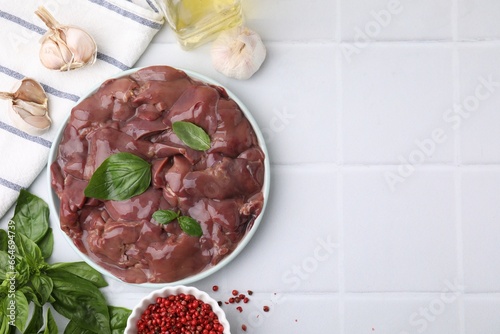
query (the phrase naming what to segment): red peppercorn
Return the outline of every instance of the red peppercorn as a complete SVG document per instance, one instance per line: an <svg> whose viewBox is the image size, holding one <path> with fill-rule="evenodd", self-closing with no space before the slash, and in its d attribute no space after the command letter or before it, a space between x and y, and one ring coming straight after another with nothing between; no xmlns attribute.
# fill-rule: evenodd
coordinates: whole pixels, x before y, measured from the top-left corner
<svg viewBox="0 0 500 334"><path fill-rule="evenodd" d="M236 296L240 293L236 290L232 290L232 295L234 296Z"/></svg>
<svg viewBox="0 0 500 334"><path fill-rule="evenodd" d="M248 303L249 302L249 298L247 297L246 296L243 300L244 303Z"/></svg>
<svg viewBox="0 0 500 334"><path fill-rule="evenodd" d="M241 313L243 310L241 306L238 306L236 309Z"/></svg>
<svg viewBox="0 0 500 334"><path fill-rule="evenodd" d="M243 331L246 331L247 330L247 326L244 324L243 323L241 327Z"/></svg>
<svg viewBox="0 0 500 334"><path fill-rule="evenodd" d="M245 297L245 295L244 294L239 294L238 298L239 297L242 301Z"/></svg>
<svg viewBox="0 0 500 334"><path fill-rule="evenodd" d="M229 300L229 303L234 303L235 302L235 298L231 298L233 297L229 298L228 302Z"/></svg>
<svg viewBox="0 0 500 334"><path fill-rule="evenodd" d="M192 295L178 294L180 295L171 295L165 298L160 297L156 299L156 304L150 304L141 316L137 323L138 334L161 333L195 333L222 334L224 330L217 317L209 304L197 299Z"/></svg>
<svg viewBox="0 0 500 334"><path fill-rule="evenodd" d="M270 309L269 306L264 306L263 309L264 312L269 312Z"/></svg>
<svg viewBox="0 0 500 334"><path fill-rule="evenodd" d="M253 291L251 290L249 290L247 291L248 295L253 295Z"/></svg>
<svg viewBox="0 0 500 334"><path fill-rule="evenodd" d="M213 291L218 291L219 289L220 288L216 285L215 284L212 288Z"/></svg>

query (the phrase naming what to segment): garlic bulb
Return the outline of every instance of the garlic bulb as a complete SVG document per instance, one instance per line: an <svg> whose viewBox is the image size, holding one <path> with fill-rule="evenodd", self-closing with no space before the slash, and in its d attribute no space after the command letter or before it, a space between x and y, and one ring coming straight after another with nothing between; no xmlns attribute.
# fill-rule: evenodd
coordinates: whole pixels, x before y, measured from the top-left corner
<svg viewBox="0 0 500 334"><path fill-rule="evenodd" d="M36 81L30 78L24 78L18 85L14 93L0 92L0 99L6 99L11 101L11 107L9 110L9 115L16 127L29 134L34 135L40 135L51 126L51 120L48 115L47 96L42 86Z"/></svg>
<svg viewBox="0 0 500 334"><path fill-rule="evenodd" d="M59 24L51 14L41 5L34 13L46 24L49 29L45 35L41 39L41 47L39 55L42 63L47 68L60 71L76 69L88 64L92 64L95 62L97 53L97 46L93 38L85 31L77 27Z"/></svg>
<svg viewBox="0 0 500 334"><path fill-rule="evenodd" d="M211 51L212 63L216 70L229 77L240 79L248 79L259 69L266 56L266 49L259 35L253 31L245 27L240 26L222 32L213 43Z"/></svg>

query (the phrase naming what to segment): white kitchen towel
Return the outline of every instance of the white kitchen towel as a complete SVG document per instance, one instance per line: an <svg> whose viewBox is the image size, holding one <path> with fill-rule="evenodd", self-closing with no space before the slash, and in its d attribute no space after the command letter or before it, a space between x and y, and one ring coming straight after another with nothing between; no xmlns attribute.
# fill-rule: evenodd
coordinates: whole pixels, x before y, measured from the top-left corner
<svg viewBox="0 0 500 334"><path fill-rule="evenodd" d="M1 218L14 203L21 188L28 188L46 165L49 151L57 131L63 124L71 110L81 96L112 75L132 67L165 22L155 0L24 0L20 1L0 0L0 91L11 91L16 82L26 77L31 77L41 83L48 95L49 111L53 124L49 131L40 136L33 136L23 132L14 127L7 113L8 101L0 100L0 216ZM97 60L95 64L71 71L63 72L49 70L42 66L39 59L40 38L48 29L33 12L41 5L48 9L59 23L81 27L93 36L98 46Z"/></svg>

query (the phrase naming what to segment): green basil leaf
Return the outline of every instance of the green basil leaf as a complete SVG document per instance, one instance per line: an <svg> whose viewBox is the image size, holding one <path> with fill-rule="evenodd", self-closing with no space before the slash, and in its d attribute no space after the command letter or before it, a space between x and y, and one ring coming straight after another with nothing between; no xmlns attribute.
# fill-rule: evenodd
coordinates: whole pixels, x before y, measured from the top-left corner
<svg viewBox="0 0 500 334"><path fill-rule="evenodd" d="M137 195L141 194L147 190L151 181L151 165L147 162L139 157L130 153L122 152L110 156L96 169L89 182L84 192L86 197L91 197L103 200L125 200Z"/></svg>
<svg viewBox="0 0 500 334"><path fill-rule="evenodd" d="M28 286L29 285L24 285L19 289L25 296L28 302L28 305L30 302L34 302L34 304L41 307L44 305L40 303L40 302L32 287Z"/></svg>
<svg viewBox="0 0 500 334"><path fill-rule="evenodd" d="M15 314L10 315L11 309L14 313L14 307L12 307L9 311L8 307L10 302L14 297L13 294L6 293L4 298L0 299L0 317L7 317L8 321L10 320L13 321L15 320ZM8 292L8 287L7 290Z"/></svg>
<svg viewBox="0 0 500 334"><path fill-rule="evenodd" d="M47 275L52 279L53 283L52 297L54 298L52 305L57 312L69 319L75 321L77 325L81 328L87 329L96 333L107 334L111 334L109 313L106 300L99 289L95 285L88 281L73 274L59 270L47 270Z"/></svg>
<svg viewBox="0 0 500 334"><path fill-rule="evenodd" d="M44 236L37 243L42 253L42 255L44 259L48 259L51 255L53 251L54 241L53 233L52 228L49 227L49 228Z"/></svg>
<svg viewBox="0 0 500 334"><path fill-rule="evenodd" d="M154 212L152 216L159 224L167 224L173 221L174 220L178 217L178 213L174 211L170 210L159 210L155 212Z"/></svg>
<svg viewBox="0 0 500 334"><path fill-rule="evenodd" d="M43 334L58 334L58 328L56 323L52 315L50 308L49 309L48 307L47 312L46 326L44 331Z"/></svg>
<svg viewBox="0 0 500 334"><path fill-rule="evenodd" d="M29 314L29 309L28 302L24 294L18 289L15 293L15 305L14 303L15 311L15 324L18 329L23 333L27 325Z"/></svg>
<svg viewBox="0 0 500 334"><path fill-rule="evenodd" d="M0 316L0 334L15 334L16 331L15 328L16 327L10 326L10 319L1 315ZM0 303L1 305L1 301Z"/></svg>
<svg viewBox="0 0 500 334"><path fill-rule="evenodd" d="M75 321L71 320L70 320L65 329L64 334L94 334L96 333L90 330L81 328Z"/></svg>
<svg viewBox="0 0 500 334"><path fill-rule="evenodd" d="M29 323L26 329L25 328L25 333L38 333L39 331L43 326L44 322L43 317L43 310L42 306L35 306L34 309L33 314Z"/></svg>
<svg viewBox="0 0 500 334"><path fill-rule="evenodd" d="M182 230L187 234L191 236L195 236L200 237L203 233L202 229L199 223L194 219L188 216L179 216L177 220Z"/></svg>
<svg viewBox="0 0 500 334"><path fill-rule="evenodd" d="M31 278L31 284L33 285L34 289L40 298L39 299L42 305L46 303L48 301L53 289L53 283L51 278L43 274L38 274L40 275L33 275Z"/></svg>
<svg viewBox="0 0 500 334"><path fill-rule="evenodd" d="M60 263L56 263L49 266L48 271L62 271L70 273L86 280L92 283L98 288L106 287L108 284L104 278L101 273L94 269L85 262L81 261L80 262Z"/></svg>
<svg viewBox="0 0 500 334"><path fill-rule="evenodd" d="M30 267L34 269L39 267L45 263L40 249L36 243L21 233L17 233L15 239L15 243L17 247L17 251L19 256L24 258L27 262Z"/></svg>
<svg viewBox="0 0 500 334"><path fill-rule="evenodd" d="M8 247L8 236L6 231L2 229L0 229L0 251L7 251Z"/></svg>
<svg viewBox="0 0 500 334"><path fill-rule="evenodd" d="M8 321L8 318L6 318L2 315L0 313L0 334L9 334L10 332Z"/></svg>
<svg viewBox="0 0 500 334"><path fill-rule="evenodd" d="M189 147L195 150L204 151L209 149L211 145L211 141L209 135L200 127L192 123L188 122L181 121L177 121L172 124L173 131L181 141Z"/></svg>
<svg viewBox="0 0 500 334"><path fill-rule="evenodd" d="M0 251L0 281L6 280L7 274L10 270L8 269L11 268L10 263L9 263L11 260L8 253L4 251ZM15 268L15 263L14 265L14 270Z"/></svg>
<svg viewBox="0 0 500 334"><path fill-rule="evenodd" d="M126 327L128 319L131 313L131 310L125 308L112 306L108 306L108 308L110 315L110 325L112 332L112 334L123 334L124 331Z"/></svg>
<svg viewBox="0 0 500 334"><path fill-rule="evenodd" d="M37 242L44 236L48 229L49 223L49 208L45 201L23 189L21 189L15 209L14 217L11 219L15 222L16 234L23 234L33 241Z"/></svg>

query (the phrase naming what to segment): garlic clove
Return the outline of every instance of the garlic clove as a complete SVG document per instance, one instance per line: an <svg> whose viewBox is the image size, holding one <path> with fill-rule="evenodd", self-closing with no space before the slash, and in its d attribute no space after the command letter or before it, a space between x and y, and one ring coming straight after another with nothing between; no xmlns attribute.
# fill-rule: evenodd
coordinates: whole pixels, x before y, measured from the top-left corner
<svg viewBox="0 0 500 334"><path fill-rule="evenodd" d="M24 78L21 82L16 85L14 93L0 92L0 98L10 100L9 116L16 127L27 133L34 135L40 135L51 126L51 120L48 114L47 97L41 85L33 79L29 78Z"/></svg>
<svg viewBox="0 0 500 334"><path fill-rule="evenodd" d="M216 70L229 77L242 80L250 78L260 67L266 58L266 49L259 35L248 28L240 26L222 32L213 43L211 50L212 63Z"/></svg>
<svg viewBox="0 0 500 334"><path fill-rule="evenodd" d="M39 54L40 60L43 65L47 68L53 70L60 70L65 67L68 62L71 62L72 55L69 49L63 45L58 44L51 38L43 38Z"/></svg>
<svg viewBox="0 0 500 334"><path fill-rule="evenodd" d="M39 116L29 116L23 119L27 123L31 126L35 128L42 133L46 130L51 126L51 119L47 117Z"/></svg>
<svg viewBox="0 0 500 334"><path fill-rule="evenodd" d="M18 99L19 100L13 100L12 103L12 107L18 108L24 110L28 113L32 115L40 116L44 116L47 112L47 110L46 106L38 104L38 103L31 102Z"/></svg>
<svg viewBox="0 0 500 334"><path fill-rule="evenodd" d="M33 102L38 104L47 105L47 96L43 88L36 80L29 78L25 78L20 81L18 86L14 87L15 92L13 95L13 99L18 99Z"/></svg>
<svg viewBox="0 0 500 334"><path fill-rule="evenodd" d="M15 108L11 108L9 114L10 117L14 125L19 129L29 134L34 135L39 135L43 134L46 130L50 128L51 124L50 118L43 116L37 116L27 115L23 109L20 114L15 111Z"/></svg>
<svg viewBox="0 0 500 334"><path fill-rule="evenodd" d="M70 51L74 56L73 62L75 65L73 66L83 66L87 64L91 65L96 61L97 52L96 43L90 35L84 31L76 28L69 27L66 31L66 42L68 46Z"/></svg>
<svg viewBox="0 0 500 334"><path fill-rule="evenodd" d="M54 17L41 5L34 13L50 28L41 40L40 59L44 66L50 69L63 71L75 69L95 63L97 54L97 46L92 36L82 29L78 27L67 25L63 25L56 21Z"/></svg>
<svg viewBox="0 0 500 334"><path fill-rule="evenodd" d="M32 116L32 114L26 110L21 107L16 105L12 105L12 108L16 114L17 113L21 118L22 119L24 119L30 116Z"/></svg>

